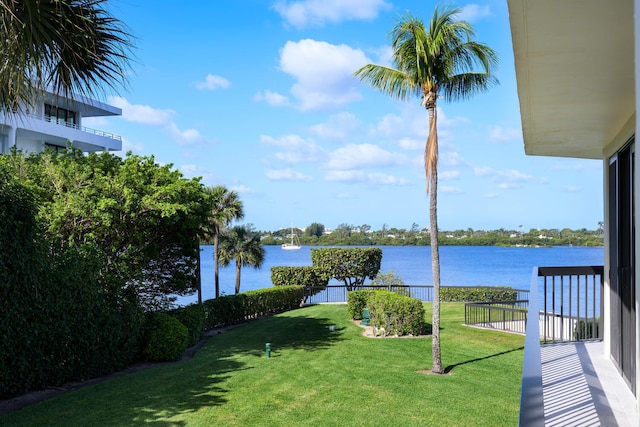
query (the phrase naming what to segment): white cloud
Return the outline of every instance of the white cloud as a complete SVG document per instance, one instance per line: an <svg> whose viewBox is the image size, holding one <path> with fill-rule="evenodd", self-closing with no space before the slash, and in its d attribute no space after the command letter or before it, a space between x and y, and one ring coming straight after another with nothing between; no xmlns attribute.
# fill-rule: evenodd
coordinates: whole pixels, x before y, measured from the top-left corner
<svg viewBox="0 0 640 427"><path fill-rule="evenodd" d="M122 152L125 153L129 151L131 151L135 153L141 153L143 152L145 147L142 143L134 143L126 138L122 138Z"/></svg>
<svg viewBox="0 0 640 427"><path fill-rule="evenodd" d="M535 177L516 170L498 170L488 167L475 167L474 172L475 176L482 177L488 177L498 184L499 188L504 189L509 189L520 188L525 183L535 181ZM538 180L541 182L544 180Z"/></svg>
<svg viewBox="0 0 640 427"><path fill-rule="evenodd" d="M297 101L297 107L303 111L333 108L362 98L356 87L356 81L352 73L365 64L370 62L362 51L345 45L334 45L309 39L305 39L298 42L288 41L280 52L280 69L295 78L296 82L289 91Z"/></svg>
<svg viewBox="0 0 640 427"><path fill-rule="evenodd" d="M289 106L290 102L287 97L278 93L269 91L270 90L265 90L264 92L260 91L254 96L253 100L258 102L265 101L268 105L276 107L285 106Z"/></svg>
<svg viewBox="0 0 640 427"><path fill-rule="evenodd" d="M175 123L172 123L167 126L167 128L170 134L175 141L181 144L191 144L202 141L204 139L198 131L194 129L180 130Z"/></svg>
<svg viewBox="0 0 640 427"><path fill-rule="evenodd" d="M458 187L450 186L439 186L437 189L443 193L454 194L463 194L464 192L463 190Z"/></svg>
<svg viewBox="0 0 640 427"><path fill-rule="evenodd" d="M312 177L291 169L289 167L284 169L269 169L265 171L265 175L268 179L273 180L301 181L308 181L312 180Z"/></svg>
<svg viewBox="0 0 640 427"><path fill-rule="evenodd" d="M409 182L405 179L396 177L392 175L380 173L367 173L361 170L330 170L325 175L325 179L329 181L349 183L360 183L378 185L404 185Z"/></svg>
<svg viewBox="0 0 640 427"><path fill-rule="evenodd" d="M425 144L426 144L426 140L422 140L413 138L401 138L398 143L401 148L408 150L424 150Z"/></svg>
<svg viewBox="0 0 640 427"><path fill-rule="evenodd" d="M196 84L197 89L202 90L215 90L221 88L225 89L231 85L230 81L223 77L215 75L209 74L206 77L204 82L200 82Z"/></svg>
<svg viewBox="0 0 640 427"><path fill-rule="evenodd" d="M108 103L122 110L122 118L128 121L156 126L168 124L171 120L175 113L173 110L162 110L153 108L147 105L135 105L128 102L125 98L114 96L115 97L109 97Z"/></svg>
<svg viewBox="0 0 640 427"><path fill-rule="evenodd" d="M238 185L233 185L228 188L232 191L235 191L240 194L249 195L255 194L257 192L251 188L245 185L241 184L236 184Z"/></svg>
<svg viewBox="0 0 640 427"><path fill-rule="evenodd" d="M327 121L310 127L310 131L323 138L337 140L343 140L347 138L360 127L360 121L351 113L344 112L335 115L331 115Z"/></svg>
<svg viewBox="0 0 640 427"><path fill-rule="evenodd" d="M405 164L409 163L409 159L403 155L390 152L383 149L376 145L370 144L349 144L330 153L330 159L326 166L333 170L344 170L357 169L365 167L381 167Z"/></svg>
<svg viewBox="0 0 640 427"><path fill-rule="evenodd" d="M462 173L458 170L450 170L448 171L439 172L438 175L438 179L447 180L454 180L459 178L461 174Z"/></svg>
<svg viewBox="0 0 640 427"><path fill-rule="evenodd" d="M579 186L566 186L565 189L568 192L581 192L583 189L583 187Z"/></svg>
<svg viewBox="0 0 640 427"><path fill-rule="evenodd" d="M283 18L288 24L296 28L303 28L311 26L321 27L326 23L337 23L348 20L371 20L378 16L379 12L391 9L391 4L381 0L310 0L294 1L288 2L283 0L275 3L274 8Z"/></svg>
<svg viewBox="0 0 640 427"><path fill-rule="evenodd" d="M489 141L496 142L507 142L519 140L522 140L522 133L521 129L515 128L506 128L499 126L491 126L489 130Z"/></svg>
<svg viewBox="0 0 640 427"><path fill-rule="evenodd" d="M488 17L492 15L491 11L489 6L481 6L477 4L468 4L462 8L461 13L457 17L458 19L470 22L474 22L486 17Z"/></svg>
<svg viewBox="0 0 640 427"><path fill-rule="evenodd" d="M325 151L311 140L306 140L297 135L289 135L279 138L275 138L265 135L261 135L260 139L262 143L283 148L285 150L274 153L274 157L279 160L289 163L309 162L324 161L327 157Z"/></svg>

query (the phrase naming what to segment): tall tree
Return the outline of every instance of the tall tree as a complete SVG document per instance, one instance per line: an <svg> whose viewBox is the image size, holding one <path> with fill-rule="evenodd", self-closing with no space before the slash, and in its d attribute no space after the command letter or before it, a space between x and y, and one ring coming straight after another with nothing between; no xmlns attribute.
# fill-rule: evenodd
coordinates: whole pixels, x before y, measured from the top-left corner
<svg viewBox="0 0 640 427"><path fill-rule="evenodd" d="M375 88L397 99L406 100L412 95L417 95L428 112L429 131L424 154L426 181L426 190L429 194L431 254L434 288L433 317L433 363L432 372L443 373L440 348L440 267L438 241L437 208L437 174L438 152L437 117L437 99L441 98L446 101L463 100L474 94L484 91L497 82L493 74L498 62L498 55L490 47L472 40L475 35L470 23L455 19L462 9L436 6L427 29L422 21L408 14L398 21L390 34L395 68L373 64L368 64L356 71L355 75Z"/></svg>
<svg viewBox="0 0 640 427"><path fill-rule="evenodd" d="M0 111L12 110L23 112L33 100L34 95L47 88L63 95L73 92L84 95L93 95L101 90L102 86L117 88L125 85L129 69L129 58L133 47L132 38L124 24L109 13L106 7L107 0L0 0L0 31L2 35L0 50Z"/></svg>
<svg viewBox="0 0 640 427"><path fill-rule="evenodd" d="M220 261L223 266L229 265L232 260L235 260L236 269L235 290L236 295L240 292L241 272L241 267L250 266L257 269L261 267L264 261L265 255L265 251L260 242L260 235L251 233L250 230L242 226L235 226L221 234L220 243Z"/></svg>
<svg viewBox="0 0 640 427"><path fill-rule="evenodd" d="M208 234L214 239L214 252L213 250L214 263L215 298L219 297L219 259L220 255L219 246L219 241L222 230L230 224L233 220L242 219L244 216L244 211L243 204L236 191L232 191L223 186L216 186L214 187L207 187L205 191L209 200L211 207L208 224Z"/></svg>

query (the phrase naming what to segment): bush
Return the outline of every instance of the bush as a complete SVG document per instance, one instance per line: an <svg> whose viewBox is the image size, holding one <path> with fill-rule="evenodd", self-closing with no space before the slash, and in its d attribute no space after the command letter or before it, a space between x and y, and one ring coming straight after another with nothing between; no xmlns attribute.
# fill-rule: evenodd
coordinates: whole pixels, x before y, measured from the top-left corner
<svg viewBox="0 0 640 427"><path fill-rule="evenodd" d="M278 287L255 290L233 295L223 296L203 302L205 313L205 328L209 329L236 324L244 321L269 315L293 309L299 308L304 296L304 286L279 286Z"/></svg>
<svg viewBox="0 0 640 427"><path fill-rule="evenodd" d="M405 285L404 280L401 276L397 275L393 269L388 272L384 273L379 272L376 277L372 281L370 285L381 288L388 288L386 289L406 296L410 296L409 288Z"/></svg>
<svg viewBox="0 0 640 427"><path fill-rule="evenodd" d="M196 343L202 338L205 326L205 312L203 307L196 304L190 305L171 310L170 315L174 317L187 327L188 333L188 345L190 346Z"/></svg>
<svg viewBox="0 0 640 427"><path fill-rule="evenodd" d="M182 356L187 348L188 342L188 329L179 320L165 313L155 312L150 314L147 322L145 338L145 344L143 350L143 356L146 361L155 362L179 360Z"/></svg>
<svg viewBox="0 0 640 427"><path fill-rule="evenodd" d="M316 268L311 266L275 266L271 268L271 280L274 286L294 286L317 287L326 287L328 283L328 279L322 279L318 273Z"/></svg>
<svg viewBox="0 0 640 427"><path fill-rule="evenodd" d="M517 298L517 290L510 287L501 287L479 286L477 287L442 287L440 290L440 299L444 302L488 302L515 301Z"/></svg>
<svg viewBox="0 0 640 427"><path fill-rule="evenodd" d="M382 291L375 291L368 304L371 312L371 325L377 328L384 328L384 335L419 335L425 332L426 328L424 316L425 316L424 306L419 299L407 297L394 292L380 290Z"/></svg>
<svg viewBox="0 0 640 427"><path fill-rule="evenodd" d="M573 335L574 339L579 340L586 340L590 339L599 338L599 319L597 316L596 318L584 319L579 321L575 326Z"/></svg>
<svg viewBox="0 0 640 427"><path fill-rule="evenodd" d="M363 309L367 306L368 301L373 297L373 294L377 291L371 290L360 290L356 291L352 291L348 292L347 299L347 307L349 315L353 320L361 320L362 318Z"/></svg>

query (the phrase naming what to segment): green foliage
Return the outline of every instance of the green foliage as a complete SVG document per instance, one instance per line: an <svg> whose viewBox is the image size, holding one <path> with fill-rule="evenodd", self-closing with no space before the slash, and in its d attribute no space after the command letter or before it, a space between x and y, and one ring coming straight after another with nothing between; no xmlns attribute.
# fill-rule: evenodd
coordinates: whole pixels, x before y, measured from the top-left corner
<svg viewBox="0 0 640 427"><path fill-rule="evenodd" d="M384 273L379 272L376 276L371 282L370 286L381 288L385 288L389 290L405 296L410 296L409 288L405 285L404 280L401 276L397 275L393 269L388 272Z"/></svg>
<svg viewBox="0 0 640 427"><path fill-rule="evenodd" d="M348 293L347 298L347 302L348 312L351 319L356 320L361 320L363 311L367 305L368 301L372 298L375 291L373 290L356 290Z"/></svg>
<svg viewBox="0 0 640 427"><path fill-rule="evenodd" d="M209 329L237 324L249 320L293 309L299 308L304 296L304 286L279 286L277 287L250 291L233 295L223 296L205 301L203 305L205 309L206 321L205 328Z"/></svg>
<svg viewBox="0 0 640 427"><path fill-rule="evenodd" d="M426 330L424 305L418 298L411 298L389 291L382 291L375 291L367 304L371 313L371 325L377 328L384 328L384 336L395 335L420 335Z"/></svg>
<svg viewBox="0 0 640 427"><path fill-rule="evenodd" d="M207 217L208 208L203 187L197 179L188 180L170 165L159 166L153 158L129 155L125 159L110 153L85 155L77 150L60 153L49 151L24 157L21 152L14 152L0 158L0 168L33 193L38 209L36 217L54 251L62 251L68 244L77 247L91 243L105 256L105 262L100 268L100 279L106 287L130 287L136 292L140 303L150 309L165 308L170 302L166 296L191 293L196 289L195 274L197 255L197 235Z"/></svg>
<svg viewBox="0 0 640 427"><path fill-rule="evenodd" d="M321 277L315 267L309 266L275 266L271 268L271 280L274 286L291 286L320 287L326 287L328 283L328 280Z"/></svg>
<svg viewBox="0 0 640 427"><path fill-rule="evenodd" d="M58 247L45 240L36 220L35 198L27 183L20 183L8 170L6 161L9 156L1 156L0 161L0 213L3 219L0 223L0 246L7 252L0 259L0 394L0 398L7 398L29 391L62 384L68 381L89 378L117 371L134 362L139 350L140 334L143 317L134 297L127 289L105 286L101 276L101 266L105 263L104 255L95 245L85 244L74 247L64 246Z"/></svg>
<svg viewBox="0 0 640 427"><path fill-rule="evenodd" d="M487 287L480 286L476 287L441 287L440 292L440 297L443 302L488 302L515 301L517 298L517 290L510 287Z"/></svg>
<svg viewBox="0 0 640 427"><path fill-rule="evenodd" d="M314 236L319 238L320 237L324 234L325 228L322 224L314 222L307 227L304 234L307 236Z"/></svg>
<svg viewBox="0 0 640 427"><path fill-rule="evenodd" d="M174 309L169 312L170 315L180 321L183 325L187 327L189 340L188 345L190 346L199 341L202 337L204 330L206 316L203 307L197 304L192 304L190 305L181 307Z"/></svg>
<svg viewBox="0 0 640 427"><path fill-rule="evenodd" d="M321 277L328 280L333 279L339 280L344 282L348 290L354 290L364 285L365 278L373 279L379 273L382 257L382 249L378 248L323 248L321 249L312 249L311 254L313 266L316 267Z"/></svg>
<svg viewBox="0 0 640 427"><path fill-rule="evenodd" d="M219 244L219 261L222 266L226 266L235 260L236 271L235 292L237 295L240 291L241 275L241 267L250 266L257 269L261 267L265 257L265 251L261 244L259 235L253 233L248 227L240 226L235 226L220 235Z"/></svg>
<svg viewBox="0 0 640 427"><path fill-rule="evenodd" d="M189 333L186 327L176 318L165 313L158 312L154 312L149 314L145 329L145 342L142 353L145 360L153 362L172 361L179 360L182 356L187 348L189 339Z"/></svg>
<svg viewBox="0 0 640 427"><path fill-rule="evenodd" d="M599 316L595 318L585 319L580 320L575 326L573 336L575 340L586 340L591 339L600 338L599 328L600 324Z"/></svg>

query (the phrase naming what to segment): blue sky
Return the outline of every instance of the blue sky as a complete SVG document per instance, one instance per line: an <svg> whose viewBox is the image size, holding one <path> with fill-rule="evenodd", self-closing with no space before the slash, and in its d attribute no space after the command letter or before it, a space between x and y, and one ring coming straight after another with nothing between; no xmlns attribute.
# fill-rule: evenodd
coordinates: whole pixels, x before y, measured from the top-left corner
<svg viewBox="0 0 640 427"><path fill-rule="evenodd" d="M428 22L436 1L354 0L226 0L181 2L158 0L151 6L141 0L112 0L112 14L125 22L137 39L133 68L126 91L106 94L106 101L123 109L122 117L89 119L83 124L123 136L123 150L154 157L161 164L171 163L188 177L200 176L205 186L223 185L238 192L245 206L245 223L251 223L259 230L274 230L294 224L302 228L316 221L331 229L343 224L410 228L413 223L428 227L428 207L422 158L427 132L427 115L418 98L405 102L394 101L353 77L353 72L366 63L390 64L389 33L399 16L408 12ZM476 40L488 44L500 54L499 86L466 102L439 103L439 132L440 144L438 210L440 230L473 229L595 228L602 219L602 164L598 161L524 156L507 8L505 0L490 0L473 3L455 3L464 10L460 18L470 21L476 29Z"/></svg>

